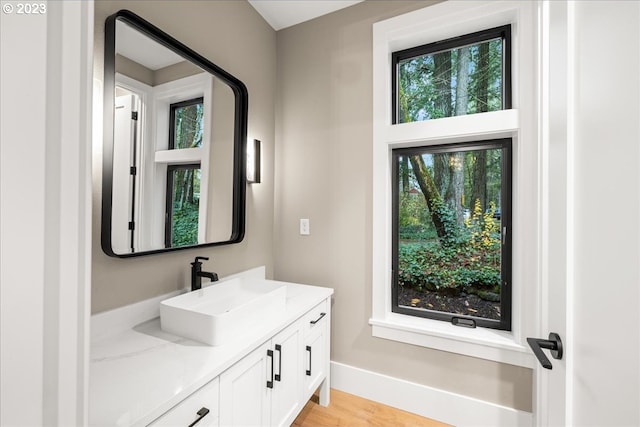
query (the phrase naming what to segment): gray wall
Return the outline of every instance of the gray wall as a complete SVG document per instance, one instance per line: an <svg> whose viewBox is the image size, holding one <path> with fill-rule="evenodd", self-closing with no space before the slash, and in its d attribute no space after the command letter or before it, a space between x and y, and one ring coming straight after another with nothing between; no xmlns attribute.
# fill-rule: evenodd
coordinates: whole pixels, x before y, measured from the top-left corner
<svg viewBox="0 0 640 427"><path fill-rule="evenodd" d="M532 370L371 337L371 285L372 115L372 23L418 8L427 6L432 2L366 1L348 9L278 32L278 90L276 136L275 273L276 279L328 286L335 288L332 323L332 360L346 364L527 411L532 411ZM310 218L311 236L300 236L298 231L299 218Z"/></svg>
<svg viewBox="0 0 640 427"><path fill-rule="evenodd" d="M189 264L196 255L210 256L211 260L205 263L205 269L218 272L221 276L266 264L267 274L272 275L273 263L273 228L274 194L273 178L276 66L276 33L247 2L234 0L226 1L95 1L95 26L94 81L102 83L104 28L104 22L107 16L121 9L130 9L243 81L249 90L249 114L248 137L262 140L263 179L261 184L247 187L247 234L242 244L125 259L108 258L100 249L102 145L100 135L95 139L93 147L93 215L92 312L96 313L164 294L189 285ZM101 91L96 96L96 105L101 105Z"/></svg>

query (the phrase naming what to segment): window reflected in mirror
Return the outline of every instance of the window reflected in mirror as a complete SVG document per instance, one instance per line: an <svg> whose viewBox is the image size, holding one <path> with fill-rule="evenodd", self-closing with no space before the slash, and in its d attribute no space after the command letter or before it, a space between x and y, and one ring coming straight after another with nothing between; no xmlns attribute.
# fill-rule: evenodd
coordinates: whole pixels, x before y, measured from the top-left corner
<svg viewBox="0 0 640 427"><path fill-rule="evenodd" d="M203 107L203 97L198 98L176 103L170 105L170 132L169 149L175 149L194 148L202 146L202 139L204 126Z"/></svg>
<svg viewBox="0 0 640 427"><path fill-rule="evenodd" d="M194 245L198 243L199 211L201 176L200 163L191 165L169 165L167 180L167 203L165 239L166 248Z"/></svg>

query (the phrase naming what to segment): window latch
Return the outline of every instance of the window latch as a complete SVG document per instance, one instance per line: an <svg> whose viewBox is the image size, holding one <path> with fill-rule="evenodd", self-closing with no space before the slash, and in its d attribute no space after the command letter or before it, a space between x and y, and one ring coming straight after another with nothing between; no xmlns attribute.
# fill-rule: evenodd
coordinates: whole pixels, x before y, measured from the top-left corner
<svg viewBox="0 0 640 427"><path fill-rule="evenodd" d="M476 324L475 320L466 318L457 317L453 317L451 321L451 323L455 326L465 327L472 328L476 328Z"/></svg>

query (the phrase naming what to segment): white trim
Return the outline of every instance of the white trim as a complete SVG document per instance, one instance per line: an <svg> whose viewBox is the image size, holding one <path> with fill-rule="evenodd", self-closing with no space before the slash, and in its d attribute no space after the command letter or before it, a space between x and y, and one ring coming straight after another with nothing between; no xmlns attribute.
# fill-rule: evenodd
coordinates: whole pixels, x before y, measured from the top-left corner
<svg viewBox="0 0 640 427"><path fill-rule="evenodd" d="M368 322L372 325L372 335L376 337L457 353L513 365L534 368L536 361L528 348L515 342L511 333L491 329L479 328L471 334L465 329L454 326L449 323L430 319L425 319L393 313L385 320L372 319Z"/></svg>
<svg viewBox="0 0 640 427"><path fill-rule="evenodd" d="M336 389L428 418L460 427L475 426L509 427L514 426L524 427L533 425L533 414L462 395L388 376L332 361L331 366L332 387Z"/></svg>
<svg viewBox="0 0 640 427"><path fill-rule="evenodd" d="M537 138L536 95L536 36L537 2L485 1L464 2L449 1L373 24L373 138L372 269L372 335L379 337L531 368L534 360L524 338L535 334L535 319L538 301L537 292L538 284L539 172L539 142ZM391 150L398 148L505 137L513 138L513 199L512 332L500 332L461 328L428 319L402 319L410 316L397 315L391 312ZM392 125L391 107L391 52L398 50L505 24L512 24L512 98L513 109L413 123Z"/></svg>
<svg viewBox="0 0 640 427"><path fill-rule="evenodd" d="M204 147L196 147L194 148L189 148L166 150L159 150L155 152L155 163L158 164L164 163L165 164L179 164L200 163L205 160L203 155Z"/></svg>
<svg viewBox="0 0 640 427"><path fill-rule="evenodd" d="M496 138L511 137L519 128L519 111L514 109L480 113L464 116L456 116L434 120L413 122L384 127L380 136L381 141L394 141L393 148L409 147L419 145L424 145L461 142Z"/></svg>
<svg viewBox="0 0 640 427"><path fill-rule="evenodd" d="M573 250L574 170L574 112L576 75L575 64L575 42L574 3L542 1L540 11L540 36L539 46L541 83L539 97L541 164L541 192L540 269L541 273L539 318L537 336L544 337L551 331L560 334L565 349L575 349L572 340L573 298L571 294L573 281ZM536 425L572 425L573 385L572 377L574 352L567 351L563 361L553 360L553 372L536 366L535 377L534 402Z"/></svg>

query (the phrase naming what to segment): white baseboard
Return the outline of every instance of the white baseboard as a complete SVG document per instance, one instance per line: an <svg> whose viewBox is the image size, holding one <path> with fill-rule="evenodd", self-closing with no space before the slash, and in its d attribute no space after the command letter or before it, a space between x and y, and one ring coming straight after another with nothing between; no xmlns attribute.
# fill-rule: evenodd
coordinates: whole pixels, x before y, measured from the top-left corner
<svg viewBox="0 0 640 427"><path fill-rule="evenodd" d="M333 388L406 411L459 427L475 426L508 427L520 426L527 427L533 426L533 414L473 398L384 375L332 361L331 366L331 384Z"/></svg>

